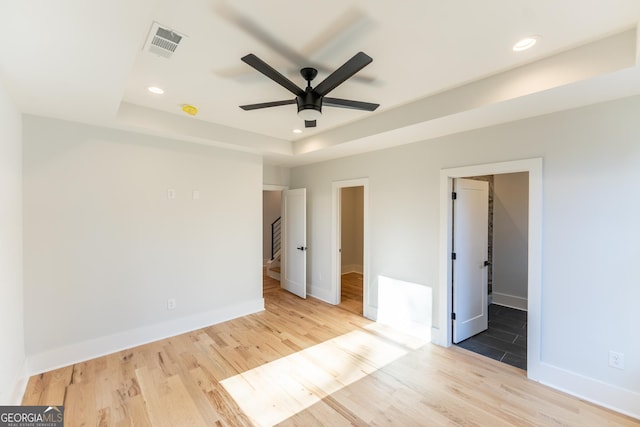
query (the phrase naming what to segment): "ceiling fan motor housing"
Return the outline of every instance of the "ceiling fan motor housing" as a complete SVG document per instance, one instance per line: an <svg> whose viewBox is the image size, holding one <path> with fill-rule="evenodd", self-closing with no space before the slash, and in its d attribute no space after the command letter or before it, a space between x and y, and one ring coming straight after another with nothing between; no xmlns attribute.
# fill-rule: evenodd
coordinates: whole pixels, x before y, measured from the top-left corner
<svg viewBox="0 0 640 427"><path fill-rule="evenodd" d="M305 93L296 97L296 101L299 114L303 110L315 110L321 113L322 111L322 97L316 94L311 88L306 88Z"/></svg>

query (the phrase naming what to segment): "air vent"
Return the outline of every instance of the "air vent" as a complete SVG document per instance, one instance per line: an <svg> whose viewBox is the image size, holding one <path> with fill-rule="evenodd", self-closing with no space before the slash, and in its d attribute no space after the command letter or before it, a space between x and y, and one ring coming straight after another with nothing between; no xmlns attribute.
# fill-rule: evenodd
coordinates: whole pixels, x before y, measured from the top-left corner
<svg viewBox="0 0 640 427"><path fill-rule="evenodd" d="M145 46L145 49L151 53L167 58L171 58L185 36L170 29L154 21Z"/></svg>

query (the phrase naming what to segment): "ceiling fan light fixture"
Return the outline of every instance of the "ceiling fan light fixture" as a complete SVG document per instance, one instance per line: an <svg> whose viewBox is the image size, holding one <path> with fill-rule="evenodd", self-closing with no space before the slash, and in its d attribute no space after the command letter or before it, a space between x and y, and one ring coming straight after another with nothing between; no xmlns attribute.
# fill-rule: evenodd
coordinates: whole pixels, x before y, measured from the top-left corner
<svg viewBox="0 0 640 427"><path fill-rule="evenodd" d="M302 119L306 121L313 121L319 119L322 115L322 113L320 109L312 108L314 107L309 107L307 108L303 108L298 110L298 116Z"/></svg>

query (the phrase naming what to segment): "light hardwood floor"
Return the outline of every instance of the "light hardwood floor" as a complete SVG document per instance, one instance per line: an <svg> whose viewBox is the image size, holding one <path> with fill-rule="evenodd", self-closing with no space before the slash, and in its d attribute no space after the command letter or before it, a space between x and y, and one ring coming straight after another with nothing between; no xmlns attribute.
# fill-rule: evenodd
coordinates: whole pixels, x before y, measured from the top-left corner
<svg viewBox="0 0 640 427"><path fill-rule="evenodd" d="M361 316L363 315L363 275L359 273L346 273L341 276L341 300L340 307L352 312Z"/></svg>
<svg viewBox="0 0 640 427"><path fill-rule="evenodd" d="M312 298L304 300L282 291L277 282L266 278L264 291L266 308L263 312L32 377L23 400L24 405L65 405L66 426L168 426L263 425L334 426L351 425L452 426L605 426L640 425L640 421L612 412L527 380L522 371L455 347L447 349L424 343L382 327L348 311L328 305Z"/></svg>

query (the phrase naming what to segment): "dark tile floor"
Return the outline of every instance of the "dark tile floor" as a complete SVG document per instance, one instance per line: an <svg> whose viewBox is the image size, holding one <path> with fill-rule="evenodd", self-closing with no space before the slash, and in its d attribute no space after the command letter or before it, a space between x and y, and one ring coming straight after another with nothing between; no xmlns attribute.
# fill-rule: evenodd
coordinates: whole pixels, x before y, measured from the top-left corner
<svg viewBox="0 0 640 427"><path fill-rule="evenodd" d="M488 329L457 344L459 346L474 352L516 367L526 371L527 331L527 312L498 305L490 304L489 311Z"/></svg>

